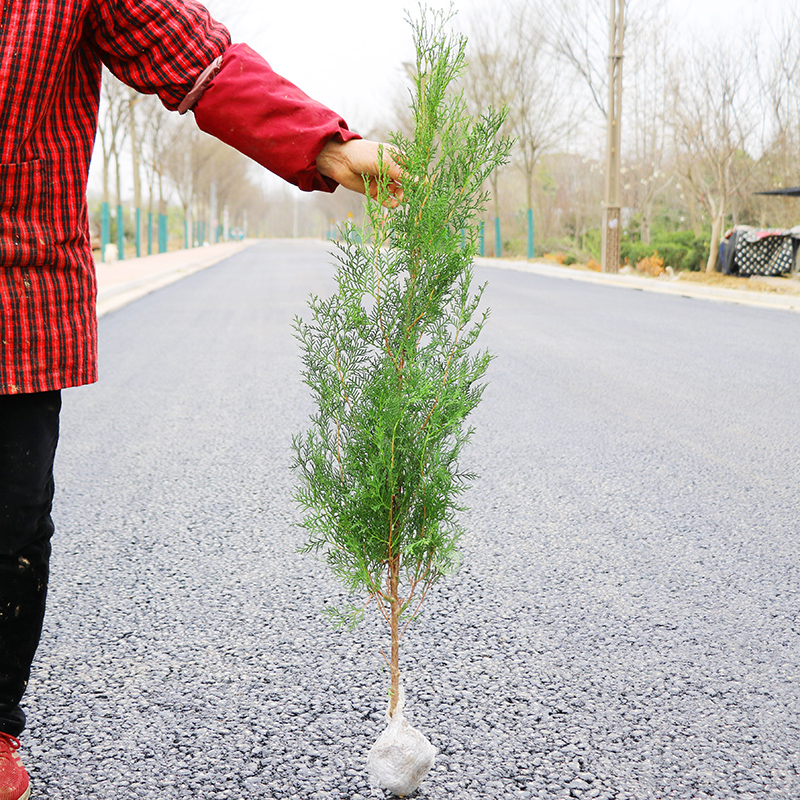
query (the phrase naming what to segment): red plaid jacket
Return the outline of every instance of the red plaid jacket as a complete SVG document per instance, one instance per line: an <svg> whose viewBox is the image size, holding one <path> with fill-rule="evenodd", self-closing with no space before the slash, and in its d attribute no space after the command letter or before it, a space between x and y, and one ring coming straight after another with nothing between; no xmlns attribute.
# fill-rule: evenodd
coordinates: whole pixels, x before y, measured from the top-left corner
<svg viewBox="0 0 800 800"><path fill-rule="evenodd" d="M97 379L95 295L96 288L85 195L89 163L96 131L102 63L124 82L145 93L156 93L168 109L178 108L209 64L222 55L221 68L193 108L200 127L226 141L302 189L334 190L336 184L318 174L314 160L329 138L353 138L342 119L272 72L264 60L244 45L231 45L228 31L194 0L6 0L0 7L0 394L53 390L93 382Z"/></svg>

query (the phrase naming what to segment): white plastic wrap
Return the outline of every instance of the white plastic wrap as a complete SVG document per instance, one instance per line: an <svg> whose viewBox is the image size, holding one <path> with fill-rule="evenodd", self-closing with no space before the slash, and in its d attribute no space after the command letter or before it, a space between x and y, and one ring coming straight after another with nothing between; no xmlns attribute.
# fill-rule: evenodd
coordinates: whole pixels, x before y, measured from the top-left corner
<svg viewBox="0 0 800 800"><path fill-rule="evenodd" d="M436 752L435 748L422 733L411 726L403 715L404 694L401 688L397 705L392 716L387 715L388 725L371 749L366 760L371 782L401 797L408 795L415 791L424 779L434 763Z"/></svg>

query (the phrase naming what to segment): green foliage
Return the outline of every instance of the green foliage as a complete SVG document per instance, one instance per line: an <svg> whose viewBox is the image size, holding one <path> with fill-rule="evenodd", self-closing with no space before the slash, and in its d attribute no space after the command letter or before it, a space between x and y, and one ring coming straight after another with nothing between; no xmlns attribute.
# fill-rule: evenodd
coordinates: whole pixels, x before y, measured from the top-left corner
<svg viewBox="0 0 800 800"><path fill-rule="evenodd" d="M661 231L655 234L649 245L623 238L621 245L621 256L634 265L640 261L657 253L664 261L665 265L671 266L677 270L697 271L704 268L708 253L708 237L696 237L692 231L685 230L674 232Z"/></svg>
<svg viewBox="0 0 800 800"><path fill-rule="evenodd" d="M595 260L600 260L602 253L602 230L599 228L593 228L586 232L585 236L583 238L583 249L591 255Z"/></svg>
<svg viewBox="0 0 800 800"><path fill-rule="evenodd" d="M490 111L476 120L468 116L463 98L449 89L464 70L465 39L443 33L448 16L435 12L416 24L417 64L411 103L415 128L411 140L396 133L391 140L404 171L404 202L388 210L387 178L380 180L377 200L367 199L364 227L355 235L352 229L338 245L336 291L330 298L311 297L309 321L295 320L295 330L302 349L304 379L317 406L308 432L293 439L300 485L295 498L306 513L302 524L308 535L304 551L321 553L352 596L375 600L387 620L393 599L405 617L414 617L429 587L455 567L457 557L459 497L474 477L459 468L459 457L472 432L464 422L481 399L490 353L473 349L487 315L479 310L483 289L471 290L471 264L479 243L479 216L485 205L484 183L492 170L507 159L509 143L497 139L504 115ZM341 623L356 624L361 610L354 606L331 613ZM400 586L391 589L392 569Z"/></svg>

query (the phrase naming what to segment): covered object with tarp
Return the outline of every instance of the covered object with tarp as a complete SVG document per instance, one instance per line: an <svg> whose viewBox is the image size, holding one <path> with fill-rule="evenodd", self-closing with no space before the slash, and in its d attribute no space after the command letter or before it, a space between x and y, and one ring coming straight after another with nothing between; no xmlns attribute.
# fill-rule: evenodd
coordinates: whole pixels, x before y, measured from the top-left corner
<svg viewBox="0 0 800 800"><path fill-rule="evenodd" d="M719 267L723 273L745 277L757 275L762 276L778 276L798 271L798 253L800 249L800 225L790 229L759 229L747 226L737 226L726 234L720 246Z"/></svg>

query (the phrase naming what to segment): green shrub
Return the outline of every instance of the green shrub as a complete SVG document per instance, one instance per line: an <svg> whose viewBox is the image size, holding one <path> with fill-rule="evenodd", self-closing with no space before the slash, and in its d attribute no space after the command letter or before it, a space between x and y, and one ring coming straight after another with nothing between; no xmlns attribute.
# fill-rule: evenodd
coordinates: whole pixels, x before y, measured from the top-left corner
<svg viewBox="0 0 800 800"><path fill-rule="evenodd" d="M635 264L643 259L651 257L657 253L664 260L664 264L677 270L696 271L703 270L707 257L708 237L696 237L693 231L682 230L674 232L659 231L653 238L650 244L624 239L621 243L621 255L623 260L627 259L631 264Z"/></svg>
<svg viewBox="0 0 800 800"><path fill-rule="evenodd" d="M602 231L599 227L588 231L585 235L583 243L584 248L594 259L598 260L601 258L602 240Z"/></svg>

